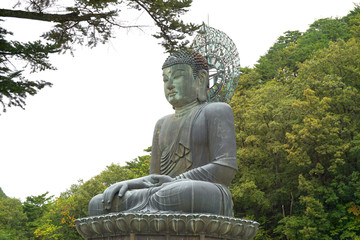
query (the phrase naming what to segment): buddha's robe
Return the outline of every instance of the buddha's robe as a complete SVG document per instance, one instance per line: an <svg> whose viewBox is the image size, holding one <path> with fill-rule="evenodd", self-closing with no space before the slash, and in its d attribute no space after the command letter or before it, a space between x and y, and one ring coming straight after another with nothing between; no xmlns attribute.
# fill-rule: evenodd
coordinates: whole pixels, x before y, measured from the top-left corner
<svg viewBox="0 0 360 240"><path fill-rule="evenodd" d="M174 181L165 183L159 186L142 189L129 190L122 198L115 197L110 212L129 211L171 211L191 213L208 213L229 216L233 216L231 194L228 187L237 169L236 148L233 114L230 106L224 103L208 103L194 107L183 115L172 114L164 117L157 122L154 132L150 168L150 174L156 174L167 175L174 178Z"/></svg>

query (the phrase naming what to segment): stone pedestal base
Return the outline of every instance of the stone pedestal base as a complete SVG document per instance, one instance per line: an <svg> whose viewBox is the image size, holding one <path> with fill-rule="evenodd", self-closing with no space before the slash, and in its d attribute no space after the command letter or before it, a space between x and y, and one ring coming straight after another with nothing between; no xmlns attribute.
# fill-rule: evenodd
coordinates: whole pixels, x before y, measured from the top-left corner
<svg viewBox="0 0 360 240"><path fill-rule="evenodd" d="M84 218L76 220L75 225L78 231L84 239L93 240L205 240L228 239L233 239L250 240L256 235L259 224L253 221L236 218L215 215L203 214L198 214L162 213L145 213L140 212L136 213L113 213L94 217Z"/></svg>
<svg viewBox="0 0 360 240"><path fill-rule="evenodd" d="M197 236L175 236L171 235L167 236L161 235L143 235L131 234L127 236L102 237L100 238L90 238L93 240L212 240L227 239L225 238L220 238L222 237L217 238L213 237Z"/></svg>

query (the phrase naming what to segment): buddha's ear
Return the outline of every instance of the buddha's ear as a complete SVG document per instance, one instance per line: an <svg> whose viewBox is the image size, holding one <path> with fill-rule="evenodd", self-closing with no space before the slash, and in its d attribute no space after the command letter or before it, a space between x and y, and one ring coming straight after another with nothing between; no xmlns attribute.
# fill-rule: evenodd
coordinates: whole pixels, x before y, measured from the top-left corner
<svg viewBox="0 0 360 240"><path fill-rule="evenodd" d="M198 85L199 83L198 89L197 98L199 102L203 102L207 101L207 97L208 79L208 75L207 71L203 70L200 70L198 73Z"/></svg>

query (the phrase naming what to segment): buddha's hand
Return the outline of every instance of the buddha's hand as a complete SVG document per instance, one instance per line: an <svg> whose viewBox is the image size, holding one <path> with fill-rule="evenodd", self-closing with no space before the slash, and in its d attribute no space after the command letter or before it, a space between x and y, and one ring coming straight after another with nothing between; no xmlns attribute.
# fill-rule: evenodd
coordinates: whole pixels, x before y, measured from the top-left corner
<svg viewBox="0 0 360 240"><path fill-rule="evenodd" d="M150 175L143 177L129 180L116 183L112 185L105 190L103 194L103 200L105 204L105 209L111 209L111 204L113 199L116 194L120 197L124 196L127 190L136 189L148 188L151 187L158 186L166 182L172 181L172 178L168 176L162 175Z"/></svg>
<svg viewBox="0 0 360 240"><path fill-rule="evenodd" d="M172 177L165 175L150 175L153 180L155 181L155 185L158 186L162 185L163 183L170 182L174 180Z"/></svg>

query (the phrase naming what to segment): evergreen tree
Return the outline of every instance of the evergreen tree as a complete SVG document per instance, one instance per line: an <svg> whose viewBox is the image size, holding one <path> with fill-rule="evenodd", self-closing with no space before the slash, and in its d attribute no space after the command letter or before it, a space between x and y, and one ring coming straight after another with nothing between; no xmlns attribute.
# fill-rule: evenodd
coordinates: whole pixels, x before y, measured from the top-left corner
<svg viewBox="0 0 360 240"><path fill-rule="evenodd" d="M113 35L113 27L128 28L140 28L144 26L134 25L126 25L124 19L120 20L121 9L125 8L146 12L153 20L159 31L152 36L162 40L161 45L169 52L186 47L188 43L185 36L194 32L198 27L192 24L185 24L180 18L190 7L192 0L124 0L74 0L68 3L72 5L59 7L54 0L35 0L31 1L19 0L14 9L0 9L0 18L15 18L56 23L49 30L42 35L42 39L32 42L9 41L7 36L12 35L11 31L0 27L0 102L4 112L7 107L16 106L24 108L27 95L34 95L41 89L52 84L46 81L30 80L23 74L23 66L29 66L31 72L56 69L48 60L50 54L72 52L76 44L94 47L99 43L106 43Z"/></svg>

